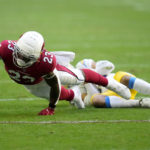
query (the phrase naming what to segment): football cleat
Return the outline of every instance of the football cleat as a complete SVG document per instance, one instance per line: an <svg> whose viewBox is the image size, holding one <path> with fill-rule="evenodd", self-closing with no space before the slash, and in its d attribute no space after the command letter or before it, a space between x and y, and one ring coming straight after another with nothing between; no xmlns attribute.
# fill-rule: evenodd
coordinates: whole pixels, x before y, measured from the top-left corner
<svg viewBox="0 0 150 150"><path fill-rule="evenodd" d="M83 100L82 102L81 94L80 90L78 86L74 86L72 89L74 92L74 98L71 103L73 103L75 106L76 107L79 109L81 109L85 108L84 104Z"/></svg>
<svg viewBox="0 0 150 150"><path fill-rule="evenodd" d="M146 108L150 108L150 98L144 98L139 101L141 102L139 102L141 107Z"/></svg>
<svg viewBox="0 0 150 150"><path fill-rule="evenodd" d="M110 77L106 78L108 79L108 86L107 84L106 88L113 91L122 97L126 99L130 99L131 95L129 88L119 82L114 79Z"/></svg>

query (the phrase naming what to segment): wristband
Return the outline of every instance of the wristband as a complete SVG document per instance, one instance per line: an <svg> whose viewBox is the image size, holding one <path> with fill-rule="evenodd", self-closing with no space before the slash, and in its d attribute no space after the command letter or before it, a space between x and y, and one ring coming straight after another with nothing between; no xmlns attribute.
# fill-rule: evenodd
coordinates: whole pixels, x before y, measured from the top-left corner
<svg viewBox="0 0 150 150"><path fill-rule="evenodd" d="M54 104L49 104L49 107L53 109L57 106Z"/></svg>

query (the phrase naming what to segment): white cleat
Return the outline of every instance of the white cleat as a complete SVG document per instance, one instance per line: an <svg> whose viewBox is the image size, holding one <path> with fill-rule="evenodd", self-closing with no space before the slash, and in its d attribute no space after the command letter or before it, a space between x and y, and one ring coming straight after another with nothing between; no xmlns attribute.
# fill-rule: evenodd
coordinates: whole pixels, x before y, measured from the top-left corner
<svg viewBox="0 0 150 150"><path fill-rule="evenodd" d="M140 103L141 107L146 108L150 108L150 98L142 98L144 99L140 100Z"/></svg>
<svg viewBox="0 0 150 150"><path fill-rule="evenodd" d="M85 108L84 102L82 101L81 94L80 90L78 86L73 86L75 87L71 88L74 92L74 100L73 98L72 102L78 109L82 109Z"/></svg>
<svg viewBox="0 0 150 150"><path fill-rule="evenodd" d="M107 84L106 88L113 91L119 95L126 99L130 99L131 95L129 88L119 82L112 78L107 78L108 80L108 86Z"/></svg>

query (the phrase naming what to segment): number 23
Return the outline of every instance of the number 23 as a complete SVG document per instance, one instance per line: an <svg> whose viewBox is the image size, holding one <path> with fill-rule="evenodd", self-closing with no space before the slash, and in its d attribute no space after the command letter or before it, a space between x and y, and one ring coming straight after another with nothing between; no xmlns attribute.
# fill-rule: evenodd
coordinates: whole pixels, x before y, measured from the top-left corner
<svg viewBox="0 0 150 150"><path fill-rule="evenodd" d="M48 62L48 63L52 64L53 58L53 54L52 56L49 52L45 52L45 56L51 55L50 59L49 57L44 57L43 60L44 62Z"/></svg>

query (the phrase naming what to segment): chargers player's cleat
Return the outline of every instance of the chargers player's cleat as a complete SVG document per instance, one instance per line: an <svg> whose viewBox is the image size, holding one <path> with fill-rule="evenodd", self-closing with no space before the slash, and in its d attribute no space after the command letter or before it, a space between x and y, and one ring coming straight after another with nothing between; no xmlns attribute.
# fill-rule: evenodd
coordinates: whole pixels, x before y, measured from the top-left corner
<svg viewBox="0 0 150 150"><path fill-rule="evenodd" d="M81 109L85 108L84 103L82 100L81 95L81 94L80 90L78 86L74 86L72 89L74 92L74 99L72 101L77 108L80 109Z"/></svg>
<svg viewBox="0 0 150 150"><path fill-rule="evenodd" d="M107 78L108 80L108 86L107 84L106 88L113 91L119 95L126 99L130 99L131 95L129 88L115 80L116 79L111 78Z"/></svg>
<svg viewBox="0 0 150 150"><path fill-rule="evenodd" d="M146 108L150 108L150 98L144 98L139 101L141 102L139 102L141 107Z"/></svg>

